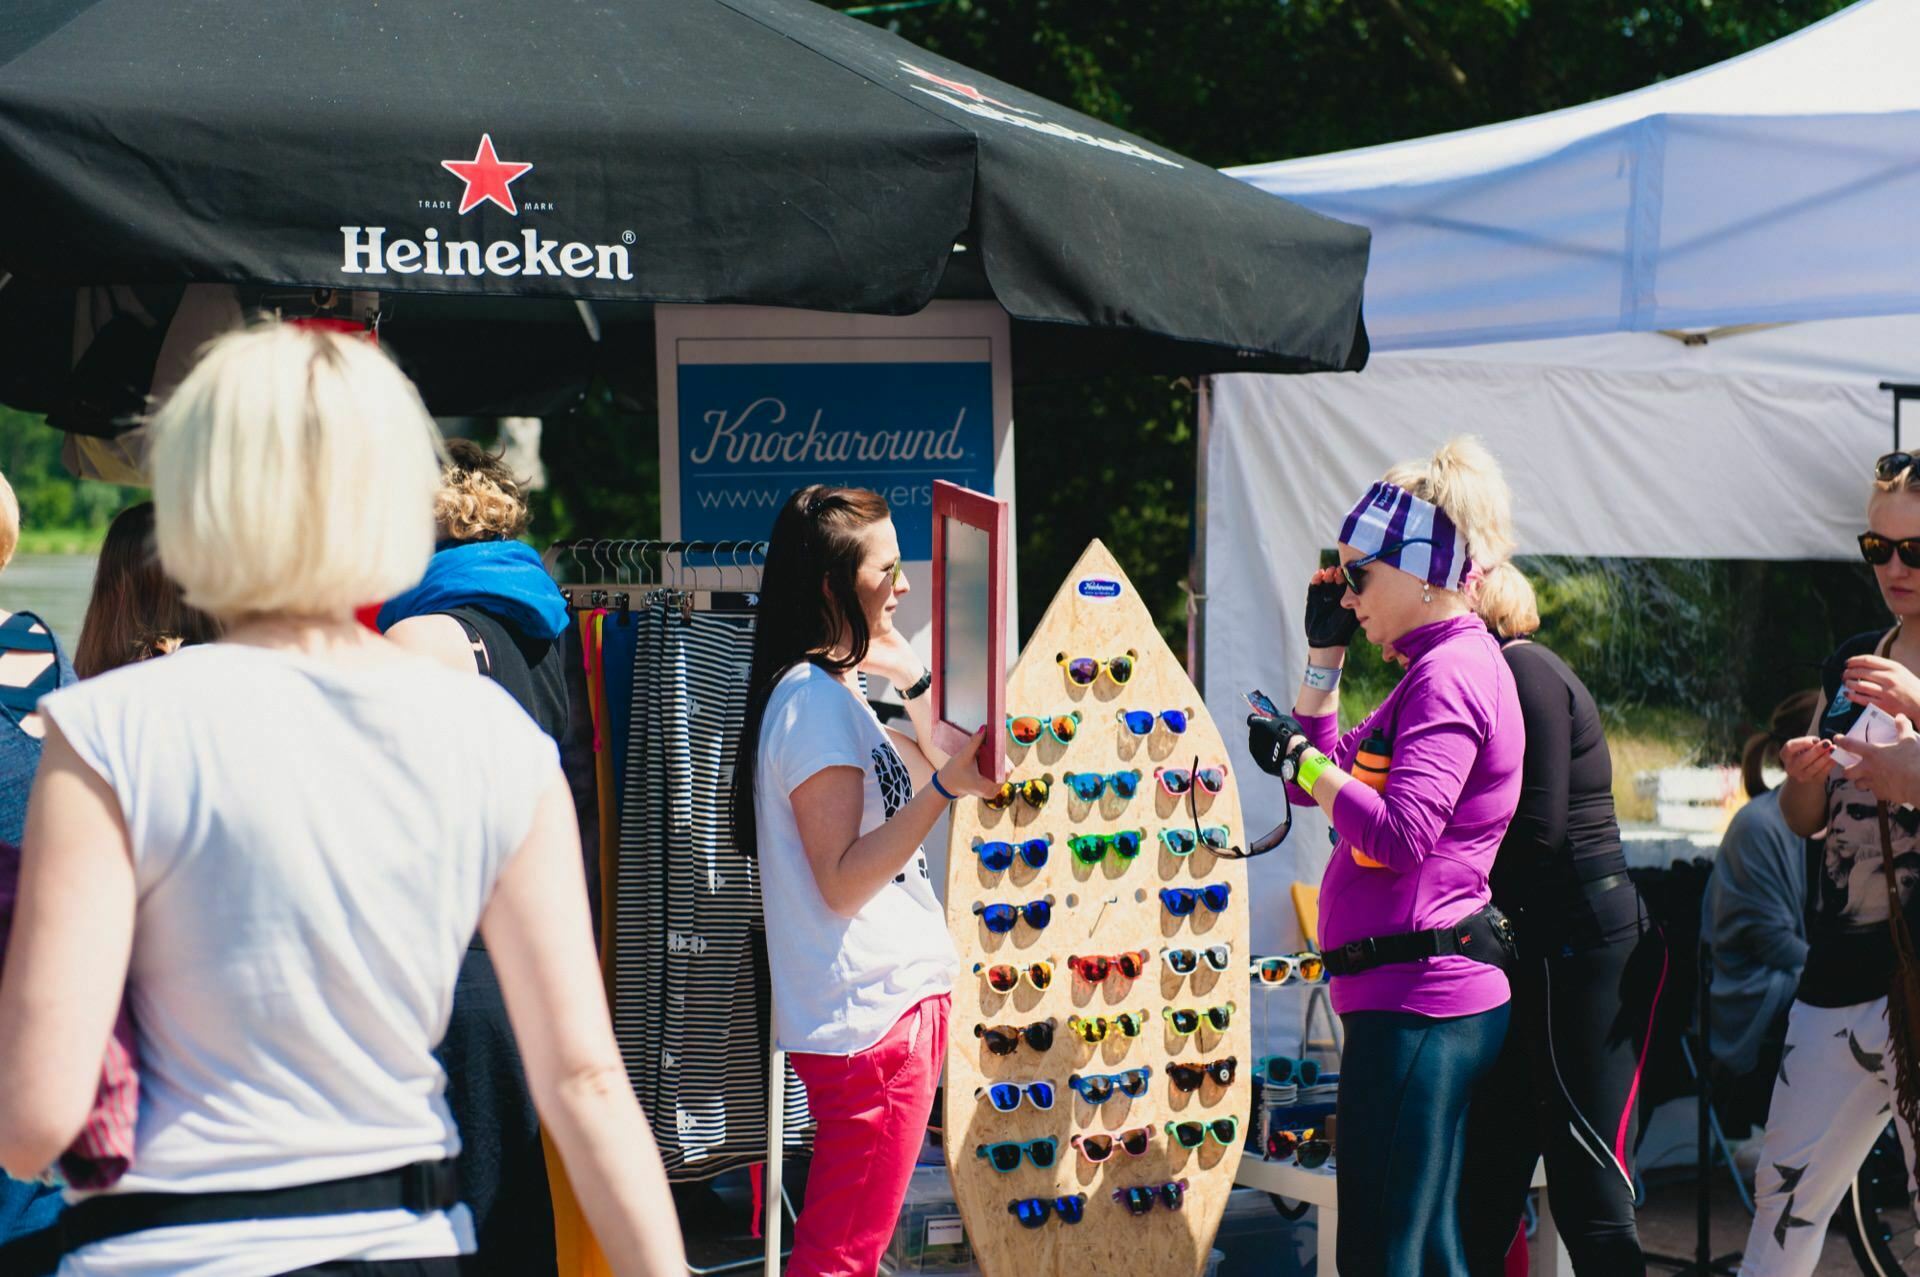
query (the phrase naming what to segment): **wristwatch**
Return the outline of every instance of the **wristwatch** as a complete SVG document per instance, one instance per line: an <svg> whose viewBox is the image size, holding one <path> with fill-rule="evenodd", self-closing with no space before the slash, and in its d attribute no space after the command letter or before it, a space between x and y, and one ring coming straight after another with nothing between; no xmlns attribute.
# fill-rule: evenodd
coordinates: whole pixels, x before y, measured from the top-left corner
<svg viewBox="0 0 1920 1277"><path fill-rule="evenodd" d="M928 693L933 681L933 672L929 669L912 685L902 690L901 695L904 702L914 700Z"/></svg>

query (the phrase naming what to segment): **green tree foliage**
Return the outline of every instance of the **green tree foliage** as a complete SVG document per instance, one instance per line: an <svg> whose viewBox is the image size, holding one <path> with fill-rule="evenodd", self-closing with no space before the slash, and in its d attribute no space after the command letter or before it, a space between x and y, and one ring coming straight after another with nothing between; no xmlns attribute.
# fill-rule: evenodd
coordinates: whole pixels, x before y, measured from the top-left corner
<svg viewBox="0 0 1920 1277"><path fill-rule="evenodd" d="M121 509L145 497L145 492L92 481L75 482L59 459L64 436L46 427L40 417L0 406L0 472L13 488L20 505L23 532L28 539L41 532L102 532Z"/></svg>

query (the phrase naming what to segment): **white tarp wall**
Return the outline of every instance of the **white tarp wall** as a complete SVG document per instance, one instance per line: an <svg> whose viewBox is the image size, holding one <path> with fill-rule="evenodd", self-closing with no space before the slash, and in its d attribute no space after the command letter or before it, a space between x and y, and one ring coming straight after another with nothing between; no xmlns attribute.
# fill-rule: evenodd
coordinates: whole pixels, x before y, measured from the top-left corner
<svg viewBox="0 0 1920 1277"><path fill-rule="evenodd" d="M1642 557L1845 559L1855 557L1871 462L1891 445L1891 400L1876 387L1881 379L1920 381L1920 316L1793 325L1726 335L1693 347L1661 334L1632 333L1377 357L1363 373L1296 376L1233 375L1214 378L1211 430L1202 463L1205 486L1204 683L1208 705L1232 743L1246 714L1242 692L1258 686L1286 708L1296 694L1304 662L1304 584L1352 503L1394 462L1424 456L1451 434L1476 433L1501 460L1513 489L1520 553ZM1310 808L1299 812L1288 843L1251 863L1256 952L1292 952L1301 944L1288 888L1295 879L1318 884L1329 850L1325 822ZM1242 748L1234 749L1249 839L1279 823L1284 803L1279 782L1251 770ZM1257 1038L1269 1052L1292 1049L1303 1003L1276 991L1258 999ZM1920 411L1908 420L1908 445L1920 440Z"/></svg>

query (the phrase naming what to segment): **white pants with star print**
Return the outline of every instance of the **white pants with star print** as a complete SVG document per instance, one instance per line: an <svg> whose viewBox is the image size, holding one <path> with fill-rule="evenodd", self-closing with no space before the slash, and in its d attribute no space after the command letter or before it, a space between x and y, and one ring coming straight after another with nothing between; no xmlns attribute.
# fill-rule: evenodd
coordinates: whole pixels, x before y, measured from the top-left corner
<svg viewBox="0 0 1920 1277"><path fill-rule="evenodd" d="M1841 1008L1816 1007L1796 1000L1790 1010L1783 1058L1773 1093L1757 1175L1754 1219L1740 1269L1741 1277L1807 1277L1814 1272L1828 1224L1863 1161L1893 1115L1894 1067L1884 1000ZM1912 1133L1898 1124L1907 1166L1913 1161Z"/></svg>

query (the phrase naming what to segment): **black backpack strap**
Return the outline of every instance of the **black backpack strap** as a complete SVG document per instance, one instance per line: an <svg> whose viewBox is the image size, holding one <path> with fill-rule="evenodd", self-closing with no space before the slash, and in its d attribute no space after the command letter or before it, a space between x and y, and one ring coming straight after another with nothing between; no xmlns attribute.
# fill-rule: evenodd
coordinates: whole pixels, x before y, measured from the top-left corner
<svg viewBox="0 0 1920 1277"><path fill-rule="evenodd" d="M439 613L456 621L464 632L473 651L477 672L484 677L492 677L492 661L484 640L476 628L468 619L456 612Z"/></svg>

